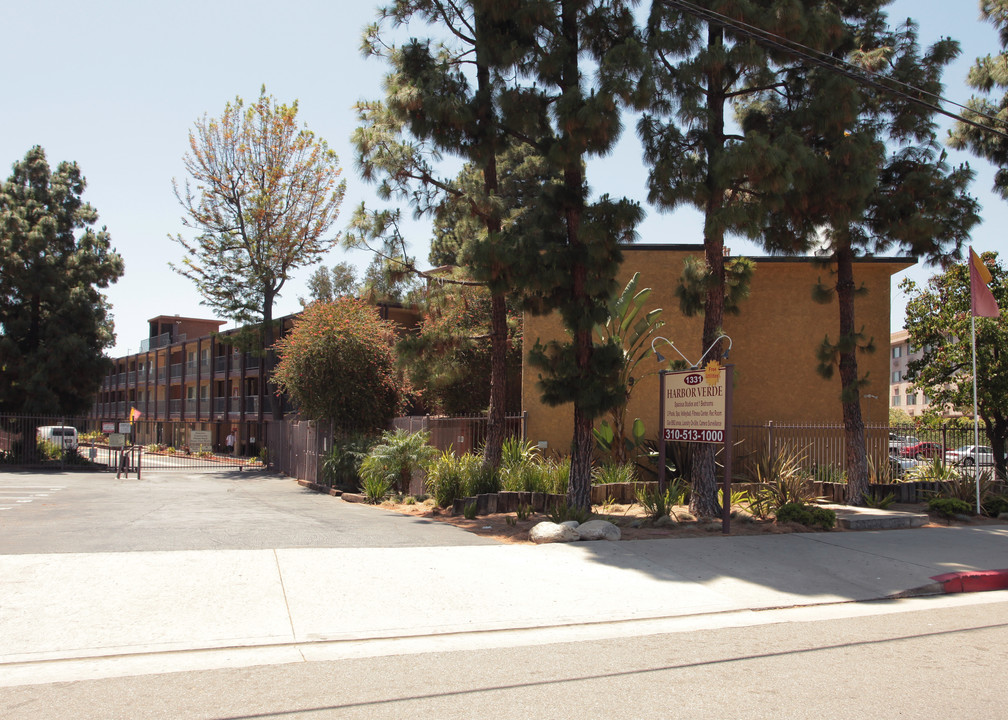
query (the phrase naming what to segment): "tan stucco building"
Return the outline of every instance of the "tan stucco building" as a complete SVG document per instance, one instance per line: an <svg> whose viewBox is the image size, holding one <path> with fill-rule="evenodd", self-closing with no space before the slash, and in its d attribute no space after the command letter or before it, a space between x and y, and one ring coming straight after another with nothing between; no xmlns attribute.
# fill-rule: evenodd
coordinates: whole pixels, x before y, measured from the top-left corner
<svg viewBox="0 0 1008 720"><path fill-rule="evenodd" d="M817 372L817 351L825 336L835 343L839 328L839 310L835 297L830 304L818 304L812 300L812 288L820 278L825 285L831 282L830 269L811 258L754 257L756 264L749 298L742 303L740 315L725 315L724 331L733 339L729 362L735 366L734 425L762 425L771 420L777 423L842 423L839 374L827 381ZM885 412L889 388L890 287L892 275L913 265L916 260L907 257L877 258L861 258L855 265L855 282L868 291L856 298L855 323L876 346L875 353L858 353L859 374L868 376L868 385L860 392L880 399L863 399L862 413L874 421ZM640 286L653 288L645 309L663 308L664 327L657 333L671 340L694 363L701 355L702 316L687 318L681 314L675 292L686 256L704 257L702 245L642 245L624 248L624 260L618 279L622 288L638 270L641 274ZM573 406L550 407L542 403L537 385L539 371L527 363L527 350L539 339L559 338L563 331L558 314L537 317L526 314L524 320L523 407L528 413L527 439L561 453L569 451L573 424ZM658 425L658 362L648 359L647 375L637 380L628 410L628 423L638 416L644 420L648 437L656 437ZM660 340L658 348L667 357L677 357Z"/></svg>

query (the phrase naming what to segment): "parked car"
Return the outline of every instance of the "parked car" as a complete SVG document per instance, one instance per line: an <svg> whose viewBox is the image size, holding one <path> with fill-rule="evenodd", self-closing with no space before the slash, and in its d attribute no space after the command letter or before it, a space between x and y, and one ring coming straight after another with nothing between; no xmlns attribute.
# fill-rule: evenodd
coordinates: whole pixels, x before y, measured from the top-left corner
<svg viewBox="0 0 1008 720"><path fill-rule="evenodd" d="M900 456L918 459L931 458L940 456L942 452L942 448L939 443L926 441L921 441L901 448L899 452Z"/></svg>
<svg viewBox="0 0 1008 720"><path fill-rule="evenodd" d="M41 426L37 428L37 437L38 439L58 446L65 450L75 450L78 446L78 431L73 426Z"/></svg>
<svg viewBox="0 0 1008 720"><path fill-rule="evenodd" d="M919 439L913 436L899 436L893 433L890 433L889 438L889 453L896 455L902 454L902 450L909 446L915 445L920 443Z"/></svg>
<svg viewBox="0 0 1008 720"><path fill-rule="evenodd" d="M971 467L975 464L982 466L992 466L994 462L992 449L988 446L983 446L967 445L945 452L945 463L961 465L967 467Z"/></svg>
<svg viewBox="0 0 1008 720"><path fill-rule="evenodd" d="M889 456L890 475L892 480L899 480L905 478L909 472L917 466L917 462L913 459L909 458L901 457L898 454Z"/></svg>

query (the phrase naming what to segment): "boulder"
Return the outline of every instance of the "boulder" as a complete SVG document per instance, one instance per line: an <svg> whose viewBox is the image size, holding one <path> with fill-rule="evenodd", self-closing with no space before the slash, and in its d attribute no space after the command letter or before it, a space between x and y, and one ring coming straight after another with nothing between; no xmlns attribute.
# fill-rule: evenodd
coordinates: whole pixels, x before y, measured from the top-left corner
<svg viewBox="0 0 1008 720"><path fill-rule="evenodd" d="M579 522L575 520L567 520L560 523L562 525L569 527L576 530L579 526Z"/></svg>
<svg viewBox="0 0 1008 720"><path fill-rule="evenodd" d="M577 530L565 525L561 525L547 521L539 523L532 528L529 533L529 537L532 542L537 544L563 542L570 542L578 540L579 536Z"/></svg>
<svg viewBox="0 0 1008 720"><path fill-rule="evenodd" d="M580 540L603 540L618 541L621 537L621 532L619 528L611 522L603 520L592 520L579 525L577 530Z"/></svg>

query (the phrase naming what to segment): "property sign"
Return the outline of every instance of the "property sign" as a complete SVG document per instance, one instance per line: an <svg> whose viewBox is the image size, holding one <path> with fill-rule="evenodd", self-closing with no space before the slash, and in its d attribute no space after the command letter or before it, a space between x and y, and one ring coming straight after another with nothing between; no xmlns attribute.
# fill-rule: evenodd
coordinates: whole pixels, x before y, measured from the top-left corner
<svg viewBox="0 0 1008 720"><path fill-rule="evenodd" d="M212 435L210 431L202 431L190 430L190 446L195 447L204 446L209 447L212 442L211 435Z"/></svg>
<svg viewBox="0 0 1008 720"><path fill-rule="evenodd" d="M726 407L726 379L725 368L713 361L705 369L680 372L672 372L664 374L663 395L663 440L709 443L724 443L727 418Z"/></svg>
<svg viewBox="0 0 1008 720"><path fill-rule="evenodd" d="M110 433L114 433L116 429L116 422L102 422L102 432L107 434Z"/></svg>
<svg viewBox="0 0 1008 720"><path fill-rule="evenodd" d="M109 448L121 448L125 447L125 442L126 436L123 434L109 434Z"/></svg>
<svg viewBox="0 0 1008 720"><path fill-rule="evenodd" d="M118 427L119 433L124 434L130 434L132 431L132 423L126 422L120 422Z"/></svg>

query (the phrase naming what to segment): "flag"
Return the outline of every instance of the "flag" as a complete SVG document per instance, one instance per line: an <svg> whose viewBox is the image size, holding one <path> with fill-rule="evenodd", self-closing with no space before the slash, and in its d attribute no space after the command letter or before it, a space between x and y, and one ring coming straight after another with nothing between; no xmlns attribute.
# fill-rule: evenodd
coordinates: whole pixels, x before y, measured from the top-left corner
<svg viewBox="0 0 1008 720"><path fill-rule="evenodd" d="M142 416L142 413L134 407L132 407L129 416L129 422L134 422Z"/></svg>
<svg viewBox="0 0 1008 720"><path fill-rule="evenodd" d="M988 285L992 279L990 272L977 254L976 254L970 246L969 251L970 258L969 262L971 305L971 312L974 317L999 317L999 308Z"/></svg>

